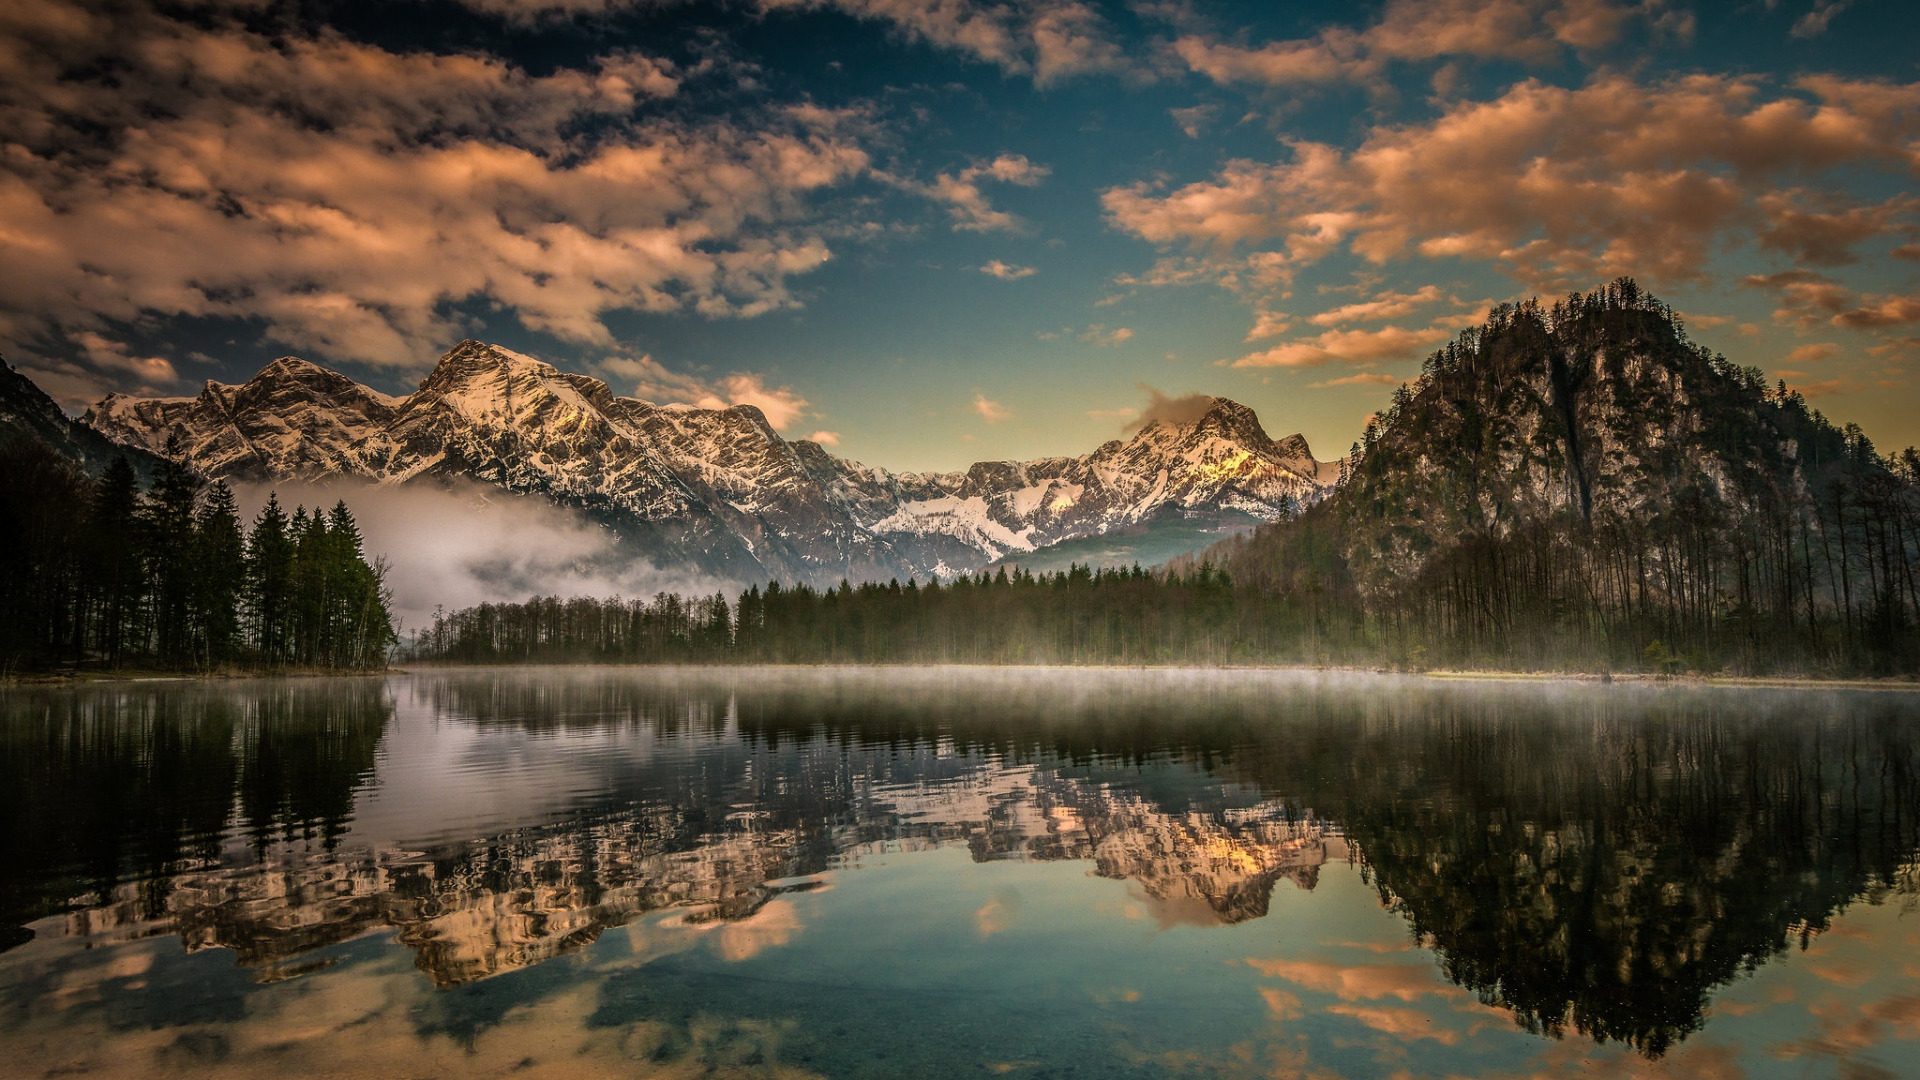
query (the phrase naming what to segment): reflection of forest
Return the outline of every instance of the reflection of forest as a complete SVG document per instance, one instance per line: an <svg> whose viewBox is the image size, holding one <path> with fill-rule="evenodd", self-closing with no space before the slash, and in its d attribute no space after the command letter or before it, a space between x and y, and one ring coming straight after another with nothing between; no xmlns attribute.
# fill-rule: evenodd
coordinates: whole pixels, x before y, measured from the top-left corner
<svg viewBox="0 0 1920 1080"><path fill-rule="evenodd" d="M316 683L276 689L55 692L6 699L0 801L18 827L4 837L5 909L16 923L66 909L70 933L180 935L189 948L228 946L266 979L300 972L303 953L374 929L393 928L437 985L452 986L561 955L646 912L684 906L692 919L752 920L781 891L812 887L811 876L874 851L962 843L978 858L1088 859L1103 876L1131 879L1166 919L1234 922L1262 916L1281 877L1310 889L1323 862L1353 857L1453 978L1540 1032L1576 1031L1658 1053L1700 1026L1710 991L1825 925L1848 902L1911 888L1920 806L1912 702L1905 696L1444 686L1416 681L1194 681L1177 677L1015 678L941 674L546 674L525 671L420 677L412 685L430 715L479 732L607 731L671 753L633 753L579 804L484 839L417 852L357 847L348 818L396 707L381 683Z"/></svg>

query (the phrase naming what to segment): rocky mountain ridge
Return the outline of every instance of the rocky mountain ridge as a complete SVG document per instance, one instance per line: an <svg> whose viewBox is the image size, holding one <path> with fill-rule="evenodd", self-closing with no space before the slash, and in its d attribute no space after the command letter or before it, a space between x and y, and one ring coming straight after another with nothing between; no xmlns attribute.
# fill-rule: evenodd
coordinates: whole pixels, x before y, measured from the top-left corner
<svg viewBox="0 0 1920 1080"><path fill-rule="evenodd" d="M753 405L706 409L617 397L606 383L497 346L466 340L448 352L412 395L392 398L298 357L277 358L242 385L209 382L198 396L160 399L109 395L80 419L120 444L162 454L175 438L181 458L210 477L257 481L353 479L385 485L470 480L552 500L592 515L620 537L625 554L742 582L772 578L816 584L961 573L1058 542L1138 526L1169 515L1211 515L1226 523L1267 521L1320 496L1332 478L1299 435L1273 441L1247 407L1222 398L1191 424L1150 423L1126 440L1113 440L1082 456L987 462L953 473L898 473L835 457L813 441L783 439Z"/></svg>

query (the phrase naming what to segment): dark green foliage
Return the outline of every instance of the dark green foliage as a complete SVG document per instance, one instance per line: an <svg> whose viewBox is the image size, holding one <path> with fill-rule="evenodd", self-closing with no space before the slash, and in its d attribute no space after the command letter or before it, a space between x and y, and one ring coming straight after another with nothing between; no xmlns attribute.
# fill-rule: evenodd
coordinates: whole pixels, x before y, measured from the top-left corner
<svg viewBox="0 0 1920 1080"><path fill-rule="evenodd" d="M1920 451L1882 459L1856 427L1836 428L1795 394L1690 343L1670 309L1626 280L1552 305L1504 305L1429 360L1422 378L1398 391L1342 466L1339 488L1320 504L1157 571L966 576L948 585L749 589L735 606L663 596L650 603L554 599L477 608L441 618L418 644L422 657L468 661L643 661L1175 663L1328 663L1502 667L1894 674L1920 671Z"/></svg>
<svg viewBox="0 0 1920 1080"><path fill-rule="evenodd" d="M244 537L234 496L222 483L203 490L196 476L179 467L162 464L145 496L129 463L117 459L93 480L38 439L18 439L0 448L0 664L6 671L71 666L115 668L130 664L197 671L241 664L363 670L383 666L393 637L382 568L365 561L357 528L343 503L329 515L296 515L305 523L298 544L289 533L286 517L271 498L249 537Z"/></svg>
<svg viewBox="0 0 1920 1080"><path fill-rule="evenodd" d="M1258 604L1241 604L1227 576L1207 566L1186 575L1156 575L1140 569L1094 571L1078 566L1066 572L1039 576L1005 569L947 583L873 583L822 590L776 584L748 589L732 605L721 595L692 600L664 593L649 601L541 598L522 604L488 604L440 616L411 645L418 659L470 662L1085 663L1226 663L1264 656L1275 642L1245 637L1259 631Z"/></svg>
<svg viewBox="0 0 1920 1080"><path fill-rule="evenodd" d="M1911 453L1884 461L1857 427L1836 428L1797 395L1690 343L1671 309L1625 281L1551 305L1507 305L1429 359L1423 376L1397 394L1344 466L1340 489L1308 514L1207 552L1242 582L1276 597L1293 623L1331 636L1334 655L1352 660L1502 666L1893 673L1920 670L1920 472Z"/></svg>

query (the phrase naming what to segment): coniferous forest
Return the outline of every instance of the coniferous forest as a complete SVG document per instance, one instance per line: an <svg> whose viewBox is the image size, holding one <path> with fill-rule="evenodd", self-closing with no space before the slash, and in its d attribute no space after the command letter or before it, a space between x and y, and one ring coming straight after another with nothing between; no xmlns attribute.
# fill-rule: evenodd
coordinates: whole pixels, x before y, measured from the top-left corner
<svg viewBox="0 0 1920 1080"><path fill-rule="evenodd" d="M409 656L456 662L657 662L1284 663L1755 674L1910 674L1920 669L1920 453L1880 454L1857 426L1836 427L1795 392L1692 344L1672 310L1625 278L1588 294L1503 306L1428 359L1421 376L1400 388L1352 449L1332 494L1301 512L1157 569L978 574L948 582L749 589L736 598L659 596L650 601L546 598L443 613L409 645Z"/></svg>
<svg viewBox="0 0 1920 1080"><path fill-rule="evenodd" d="M1920 452L1882 455L1856 425L1835 426L1797 393L1693 344L1670 308L1623 279L1591 293L1501 307L1427 360L1422 375L1401 387L1341 463L1339 484L1303 510L1160 567L1033 573L1015 566L939 581L811 587L773 582L729 596L533 600L443 612L399 650L407 660L462 663L601 662L1293 664L1805 675L1913 675L1920 663ZM213 669L223 667L380 668L396 643L381 566L369 562L347 506L288 514L273 500L245 527L229 489L160 460L146 486L124 458L94 478L44 444L22 438L0 449L0 552L10 570L0 591L0 661L10 670L71 666Z"/></svg>
<svg viewBox="0 0 1920 1080"><path fill-rule="evenodd" d="M384 668L394 638L382 566L365 558L357 526L344 501L327 511L296 508L290 516L272 497L250 526L243 526L233 492L221 483L205 484L183 467L161 462L145 487L127 458L117 458L95 479L39 441L21 438L0 446L0 566L0 664L6 669L149 668L203 672L222 668L357 670Z"/></svg>

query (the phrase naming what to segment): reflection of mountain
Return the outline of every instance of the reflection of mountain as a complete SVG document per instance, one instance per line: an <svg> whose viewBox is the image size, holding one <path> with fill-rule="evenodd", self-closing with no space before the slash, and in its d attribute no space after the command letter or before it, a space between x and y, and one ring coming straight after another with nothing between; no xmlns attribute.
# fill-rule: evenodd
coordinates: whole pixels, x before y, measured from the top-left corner
<svg viewBox="0 0 1920 1080"><path fill-rule="evenodd" d="M1890 887L1920 840L1920 771L1910 719L1887 712L1849 724L1778 720L1753 724L1710 712L1623 722L1607 717L1578 736L1543 709L1459 728L1428 727L1412 745L1361 746L1341 797L1327 802L1362 851L1381 895L1437 953L1448 978L1511 1010L1527 1028L1557 1035L1569 1029L1658 1055L1702 1025L1712 991L1817 931L1852 900Z"/></svg>
<svg viewBox="0 0 1920 1080"><path fill-rule="evenodd" d="M371 776L377 744L393 709L385 685L362 679L250 683L244 692L187 683L152 689L20 690L0 697L0 833L0 919L25 921L78 894L113 892L122 882L136 883L145 904L163 905L168 883L182 870L219 863L230 833L260 845L298 837L328 843L350 812L356 786Z"/></svg>
<svg viewBox="0 0 1920 1080"><path fill-rule="evenodd" d="M647 913L682 907L694 923L767 921L778 893L874 852L957 844L979 859L1088 860L1099 875L1130 880L1166 921L1238 922L1263 916L1281 878L1310 889L1326 861L1353 858L1454 979L1541 1032L1574 1031L1658 1054L1700 1026L1711 993L1866 895L1907 887L1920 834L1920 745L1906 696L1448 686L1381 679L1360 692L1336 680L1152 674L803 672L477 672L415 678L395 700L368 682L322 708L289 690L157 691L90 698L47 695L7 716L4 795L47 835L6 837L10 910L27 919L77 895L72 933L179 934L190 948L225 946L268 979L299 973L314 948L378 929L394 931L437 985L453 986L557 957ZM354 793L404 738L461 748L437 767L447 788L491 782L502 796L555 792L534 808L502 809L482 827L407 818L424 842L371 838ZM62 794L112 802L113 811L70 816ZM223 827L252 842L220 845Z"/></svg>
<svg viewBox="0 0 1920 1080"><path fill-rule="evenodd" d="M628 711L600 695L601 716L672 717L634 721L653 735L678 727L680 745L610 781L601 800L574 815L424 852L357 848L346 831L353 797L391 707L383 698L357 700L322 717L270 695L242 723L176 720L188 710L147 698L146 723L124 729L119 743L88 744L106 763L60 743L72 728L41 729L57 751L41 764L85 762L75 793L125 760L165 772L176 768L164 750L194 740L202 752L180 772L212 780L195 821L169 813L149 822L161 831L215 837L234 804L241 832L264 844L255 859L209 849L140 860L137 872L82 883L72 875L51 875L82 900L66 917L69 934L121 937L176 933L190 950L224 946L268 980L301 973L303 954L377 929L393 928L437 986L458 985L562 955L645 913L684 906L693 920L752 920L769 900L846 859L883 849L960 843L978 859L1090 860L1102 876L1133 879L1167 917L1232 922L1264 915L1271 890L1282 876L1311 889L1320 863L1345 849L1320 823L1291 821L1280 807L1255 803L1224 811L1162 806L1120 783L1070 774L1051 763L1008 765L995 755L927 746L867 747L819 737L754 744L698 697L662 697ZM439 713L480 717L580 717L582 701L553 687L509 682L438 684ZM1177 782L1200 789L1221 787L1195 770L1180 767ZM142 831L115 838L122 848ZM545 705L529 711L528 693Z"/></svg>

